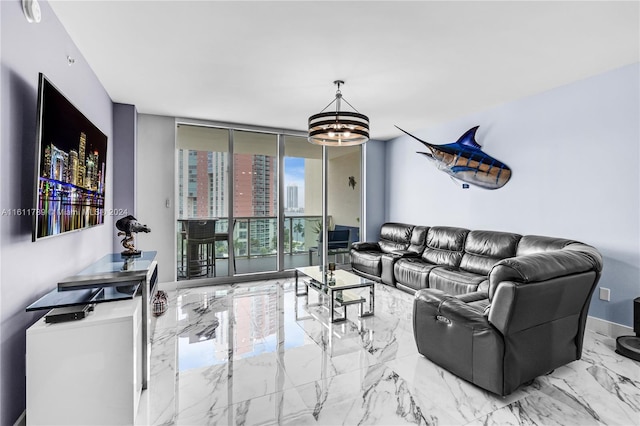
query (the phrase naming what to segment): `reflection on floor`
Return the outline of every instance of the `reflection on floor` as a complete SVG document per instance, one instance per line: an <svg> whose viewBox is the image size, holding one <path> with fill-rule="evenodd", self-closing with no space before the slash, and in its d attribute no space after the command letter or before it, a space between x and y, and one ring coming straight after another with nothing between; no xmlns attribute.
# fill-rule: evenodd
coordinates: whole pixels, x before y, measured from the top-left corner
<svg viewBox="0 0 640 426"><path fill-rule="evenodd" d="M355 306L350 307L347 323L327 325L328 312L322 307L305 307L305 298L295 296L292 279L171 291L169 312L156 320L152 346L152 373L149 389L143 393L137 424L226 425L238 424L345 425L365 424L398 425L406 423L452 425L480 424L569 425L640 425L640 363L615 354L613 339L587 331L582 359L560 368L506 397L489 394L441 369L417 353L412 332L412 299L410 295L385 286L376 286L375 316L360 320Z"/></svg>
<svg viewBox="0 0 640 426"><path fill-rule="evenodd" d="M236 274L244 274L275 271L277 270L277 260L275 256L264 256L247 259L246 257L240 257L236 259L235 268ZM206 269L204 267L192 272L193 276L191 279L196 279L228 276L228 269L229 263L227 258L217 258L216 262L215 275L213 268ZM308 251L292 254L285 254L283 257L283 269L288 270L309 265L309 255ZM345 264L350 264L349 255L330 256L328 261ZM177 276L180 281L188 279L186 276L186 272L178 259L178 265ZM312 264L317 265L318 263L317 250L311 257Z"/></svg>

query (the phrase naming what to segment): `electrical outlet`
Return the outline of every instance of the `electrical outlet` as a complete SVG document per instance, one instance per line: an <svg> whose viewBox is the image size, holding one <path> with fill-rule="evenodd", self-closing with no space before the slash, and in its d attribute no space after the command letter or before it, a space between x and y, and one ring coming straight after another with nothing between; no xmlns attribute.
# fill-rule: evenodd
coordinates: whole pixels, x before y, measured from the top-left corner
<svg viewBox="0 0 640 426"><path fill-rule="evenodd" d="M610 301L610 289L606 288L600 288L599 291L599 296L600 300L609 301Z"/></svg>

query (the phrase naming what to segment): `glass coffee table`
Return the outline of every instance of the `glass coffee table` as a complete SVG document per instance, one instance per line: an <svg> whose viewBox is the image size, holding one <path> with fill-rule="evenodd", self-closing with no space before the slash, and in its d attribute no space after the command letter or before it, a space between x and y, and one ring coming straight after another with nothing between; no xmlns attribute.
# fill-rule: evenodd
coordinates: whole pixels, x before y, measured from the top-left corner
<svg viewBox="0 0 640 426"><path fill-rule="evenodd" d="M308 292L310 288L317 292L321 302L326 294L329 299L329 305L322 304L329 309L330 317L332 323L344 321L347 319L347 306L353 304L359 304L359 317L364 317L374 315L375 291L375 283L350 272L343 270L337 270L330 274L321 270L319 266L295 268L295 286L296 296L308 296ZM364 288L369 288L368 306L368 310L364 312L364 306L368 298L349 290ZM336 308L343 308L342 316L336 316ZM302 290L298 289L300 280L306 287Z"/></svg>

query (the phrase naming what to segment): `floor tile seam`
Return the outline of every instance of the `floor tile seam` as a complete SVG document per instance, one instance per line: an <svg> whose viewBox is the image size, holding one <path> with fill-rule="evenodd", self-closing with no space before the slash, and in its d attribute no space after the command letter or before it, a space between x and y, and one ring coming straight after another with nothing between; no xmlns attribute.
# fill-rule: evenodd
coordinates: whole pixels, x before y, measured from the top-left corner
<svg viewBox="0 0 640 426"><path fill-rule="evenodd" d="M150 344L152 349L150 350L153 350L153 346L158 345L163 345L167 342L171 340L176 340L177 342L177 336L176 332L172 330L169 330L165 332L158 335L155 335L150 338Z"/></svg>
<svg viewBox="0 0 640 426"><path fill-rule="evenodd" d="M389 363L393 363L400 362L406 358L408 359L410 358L414 358L418 356L422 357L430 362L434 365L436 365L421 354L415 355L417 354L406 354L408 355L403 355L390 360L381 361L378 363L386 365L384 366L393 370L393 366L389 365Z"/></svg>
<svg viewBox="0 0 640 426"><path fill-rule="evenodd" d="M513 405L518 403L520 401L525 397L530 395L523 395L523 397L515 400L508 404L503 405L483 414L480 414L476 417L471 420L469 420L465 423L460 424L465 426L473 424L477 424L481 419L485 419L491 416L495 413L499 412L503 410L508 409ZM487 424L485 420L482 424Z"/></svg>
<svg viewBox="0 0 640 426"><path fill-rule="evenodd" d="M291 386L282 388L283 389L276 390L259 395L244 399L236 400L230 403L228 401L223 405L221 405L214 410L216 410L233 407L239 404L245 403L249 401L254 400L261 398L273 396L280 393L290 392L295 390L297 396L303 401L302 397L294 385Z"/></svg>
<svg viewBox="0 0 640 426"><path fill-rule="evenodd" d="M287 368L281 364L279 359L277 357L277 362L278 362L290 381L296 388L298 387L307 386L313 383L323 380L331 379L331 380L339 378L339 377L357 373L366 373L369 368L376 365L381 364L377 359L371 364L366 367L355 368L347 371L341 372L329 376L312 379L303 383L297 384L292 380L290 375L287 371Z"/></svg>
<svg viewBox="0 0 640 426"><path fill-rule="evenodd" d="M443 369L432 361L420 354L412 354L384 362L384 366L396 374L409 385L411 395L421 400L430 398L422 390L414 385L412 379L408 379L402 374L395 370L393 366L388 364L407 358L419 356L437 368ZM483 414L479 414L475 417L471 419L465 419L466 424L462 422L458 424L465 425L472 424L480 419L490 415L492 413L501 410L530 396L531 396L538 391L549 384L545 384L532 392L523 393L517 398L507 403L500 401L501 396L491 393L490 394L496 401L496 408ZM454 375L454 380L462 380L466 385L481 390L478 387Z"/></svg>
<svg viewBox="0 0 640 426"><path fill-rule="evenodd" d="M348 398L329 404L329 407L335 406L340 407L347 405L352 408L354 404L356 404L363 399L362 395L352 398ZM322 425L331 426L335 425L331 423L323 423L317 422L317 425L322 426ZM313 408L306 407L311 411L312 416L315 411ZM328 408L323 406L323 410ZM315 420L315 415L314 418Z"/></svg>
<svg viewBox="0 0 640 426"><path fill-rule="evenodd" d="M276 356L276 362L277 362L279 366L285 374L287 378L292 385L292 389L293 388L300 386L308 385L308 384L316 381L318 379L312 379L311 381L296 385L296 383L289 372L287 371L287 367L281 362L280 357Z"/></svg>
<svg viewBox="0 0 640 426"><path fill-rule="evenodd" d="M173 348L174 357L177 363L178 353L178 341L177 330L171 330L167 329L166 332L164 331L159 332L156 330L153 335L150 339L150 356L153 361L154 353L166 353L166 349L170 346L174 347Z"/></svg>
<svg viewBox="0 0 640 426"><path fill-rule="evenodd" d="M623 378L632 382L640 382L640 375L636 378L632 377L625 371L620 371L615 367L622 367L623 370L626 370L625 366L621 366L620 364L614 364L613 367L610 363L584 356L565 365L569 366L576 366L572 370L571 374L576 375L587 370L592 367L596 367L604 369L610 374ZM553 373L547 373L547 374L539 376L540 378L549 376ZM640 368L640 362L633 361L634 364L638 364Z"/></svg>
<svg viewBox="0 0 640 426"><path fill-rule="evenodd" d="M562 391L563 390L550 383L536 380L537 385L535 384L525 387L521 387L517 389L514 392L521 390L523 391L520 396L508 403L499 406L495 409L483 414L479 415L465 424L465 425L477 423L480 419L484 419L495 413L507 409L513 411L509 408L530 398L550 396L543 391L545 389L554 387ZM563 405L567 410L576 411L574 408L556 399L555 402ZM496 394L490 393L497 399L501 397ZM468 384L475 387L471 383ZM536 387L532 389L533 386L537 386ZM512 395L513 394L505 395L507 396Z"/></svg>
<svg viewBox="0 0 640 426"><path fill-rule="evenodd" d="M589 396L585 396L574 391L574 386L571 382L577 378L573 377L555 377L548 374L543 376L542 383L543 385L537 390L541 391L546 388L551 388L556 390L571 397L575 397L575 402L589 411L593 408L589 402ZM631 412L637 413L640 420L640 409L636 409L636 404L632 401L627 401L624 392L622 396L608 390L599 383L596 377L592 377L588 375L586 380L593 380L592 385L607 396L611 396L617 403L629 408ZM604 365L599 365L610 372L623 378L624 379L633 381L633 379L620 375L610 370L608 366ZM560 401L564 405L575 410L574 408ZM584 378L580 384L585 384ZM567 390L565 386L569 388Z"/></svg>
<svg viewBox="0 0 640 426"><path fill-rule="evenodd" d="M631 367L636 367L640 372L640 362L629 359L630 363L628 363L626 358L618 362L612 366L609 362L604 362L600 359L583 354L583 355L580 359L573 361L581 361L590 366L599 366L616 375L623 377L632 381L640 381L640 377L636 373L636 378L633 377L632 371L627 372L626 370L631 370ZM616 352L611 355L619 356Z"/></svg>
<svg viewBox="0 0 640 426"><path fill-rule="evenodd" d="M296 414L299 418L299 415L307 415L312 416L313 411L311 408L307 407L299 392L294 388L289 388L283 390L248 399L242 401L234 402L231 404L217 408L213 411L232 410L236 406L249 403L251 406L251 401L270 396L280 393L290 392L295 391L295 395L302 401L303 406ZM283 423L276 421L265 423L259 423L265 425L279 425ZM286 417L291 417L294 413L289 413ZM287 424L295 424L289 422Z"/></svg>
<svg viewBox="0 0 640 426"><path fill-rule="evenodd" d="M169 325L156 326L154 329L153 337L157 336L155 335L161 333L162 333L177 332L177 324L170 325L168 324Z"/></svg>

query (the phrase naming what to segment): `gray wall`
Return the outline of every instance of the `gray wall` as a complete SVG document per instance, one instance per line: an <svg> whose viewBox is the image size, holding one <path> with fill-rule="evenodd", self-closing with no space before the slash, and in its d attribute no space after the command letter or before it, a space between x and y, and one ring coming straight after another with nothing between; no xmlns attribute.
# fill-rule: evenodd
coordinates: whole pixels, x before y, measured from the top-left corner
<svg viewBox="0 0 640 426"><path fill-rule="evenodd" d="M425 150L420 143L405 135L386 143L387 172L386 220L428 225L445 225L572 238L594 245L604 255L604 271L599 286L611 288L611 302L599 301L597 289L588 314L598 318L628 326L632 324L632 299L640 295L640 176L639 169L640 65L634 64L616 70L427 129L406 129L422 139L438 145L453 142L469 128L479 124L477 140L486 152L510 166L513 171L512 180L503 188L493 191L477 188L463 189L416 152Z"/></svg>
<svg viewBox="0 0 640 426"><path fill-rule="evenodd" d="M175 280L176 273L175 268L176 239L175 202L176 175L175 170L175 121L173 117L139 114L138 118L137 149L137 192L136 196L137 214L137 219L151 228L151 234L139 234L136 238L136 247L143 250L154 250L159 251L157 257L160 282L170 282Z"/></svg>
<svg viewBox="0 0 640 426"><path fill-rule="evenodd" d="M113 150L113 192L114 196L113 203L114 221L128 215L136 216L136 162L137 140L137 111L134 105L115 103L113 107L113 141L112 146ZM121 238L114 232L114 252L120 252L124 249L121 243Z"/></svg>
<svg viewBox="0 0 640 426"><path fill-rule="evenodd" d="M364 189L364 210L362 228L361 241L377 241L381 225L385 222L385 187L386 175L385 152L386 146L385 142L375 140L371 140L364 145L364 163L363 172L365 184Z"/></svg>
<svg viewBox="0 0 640 426"><path fill-rule="evenodd" d="M33 208L35 165L36 117L38 73L42 72L92 121L112 140L112 102L100 83L46 2L40 2L43 21L39 24L28 24L24 17L19 0L0 1L1 37L1 60L0 77L2 94L0 104L0 209ZM111 217L106 217L105 224L91 229L31 242L32 221L30 216L0 216L0 405L0 425L12 424L25 409L25 330L43 314L26 314L25 307L56 286L57 282L66 276L72 275L112 250L113 234L113 222ZM107 160L106 189L106 209L112 208L113 195L112 148L110 144ZM67 54L77 60L71 68L67 63Z"/></svg>

